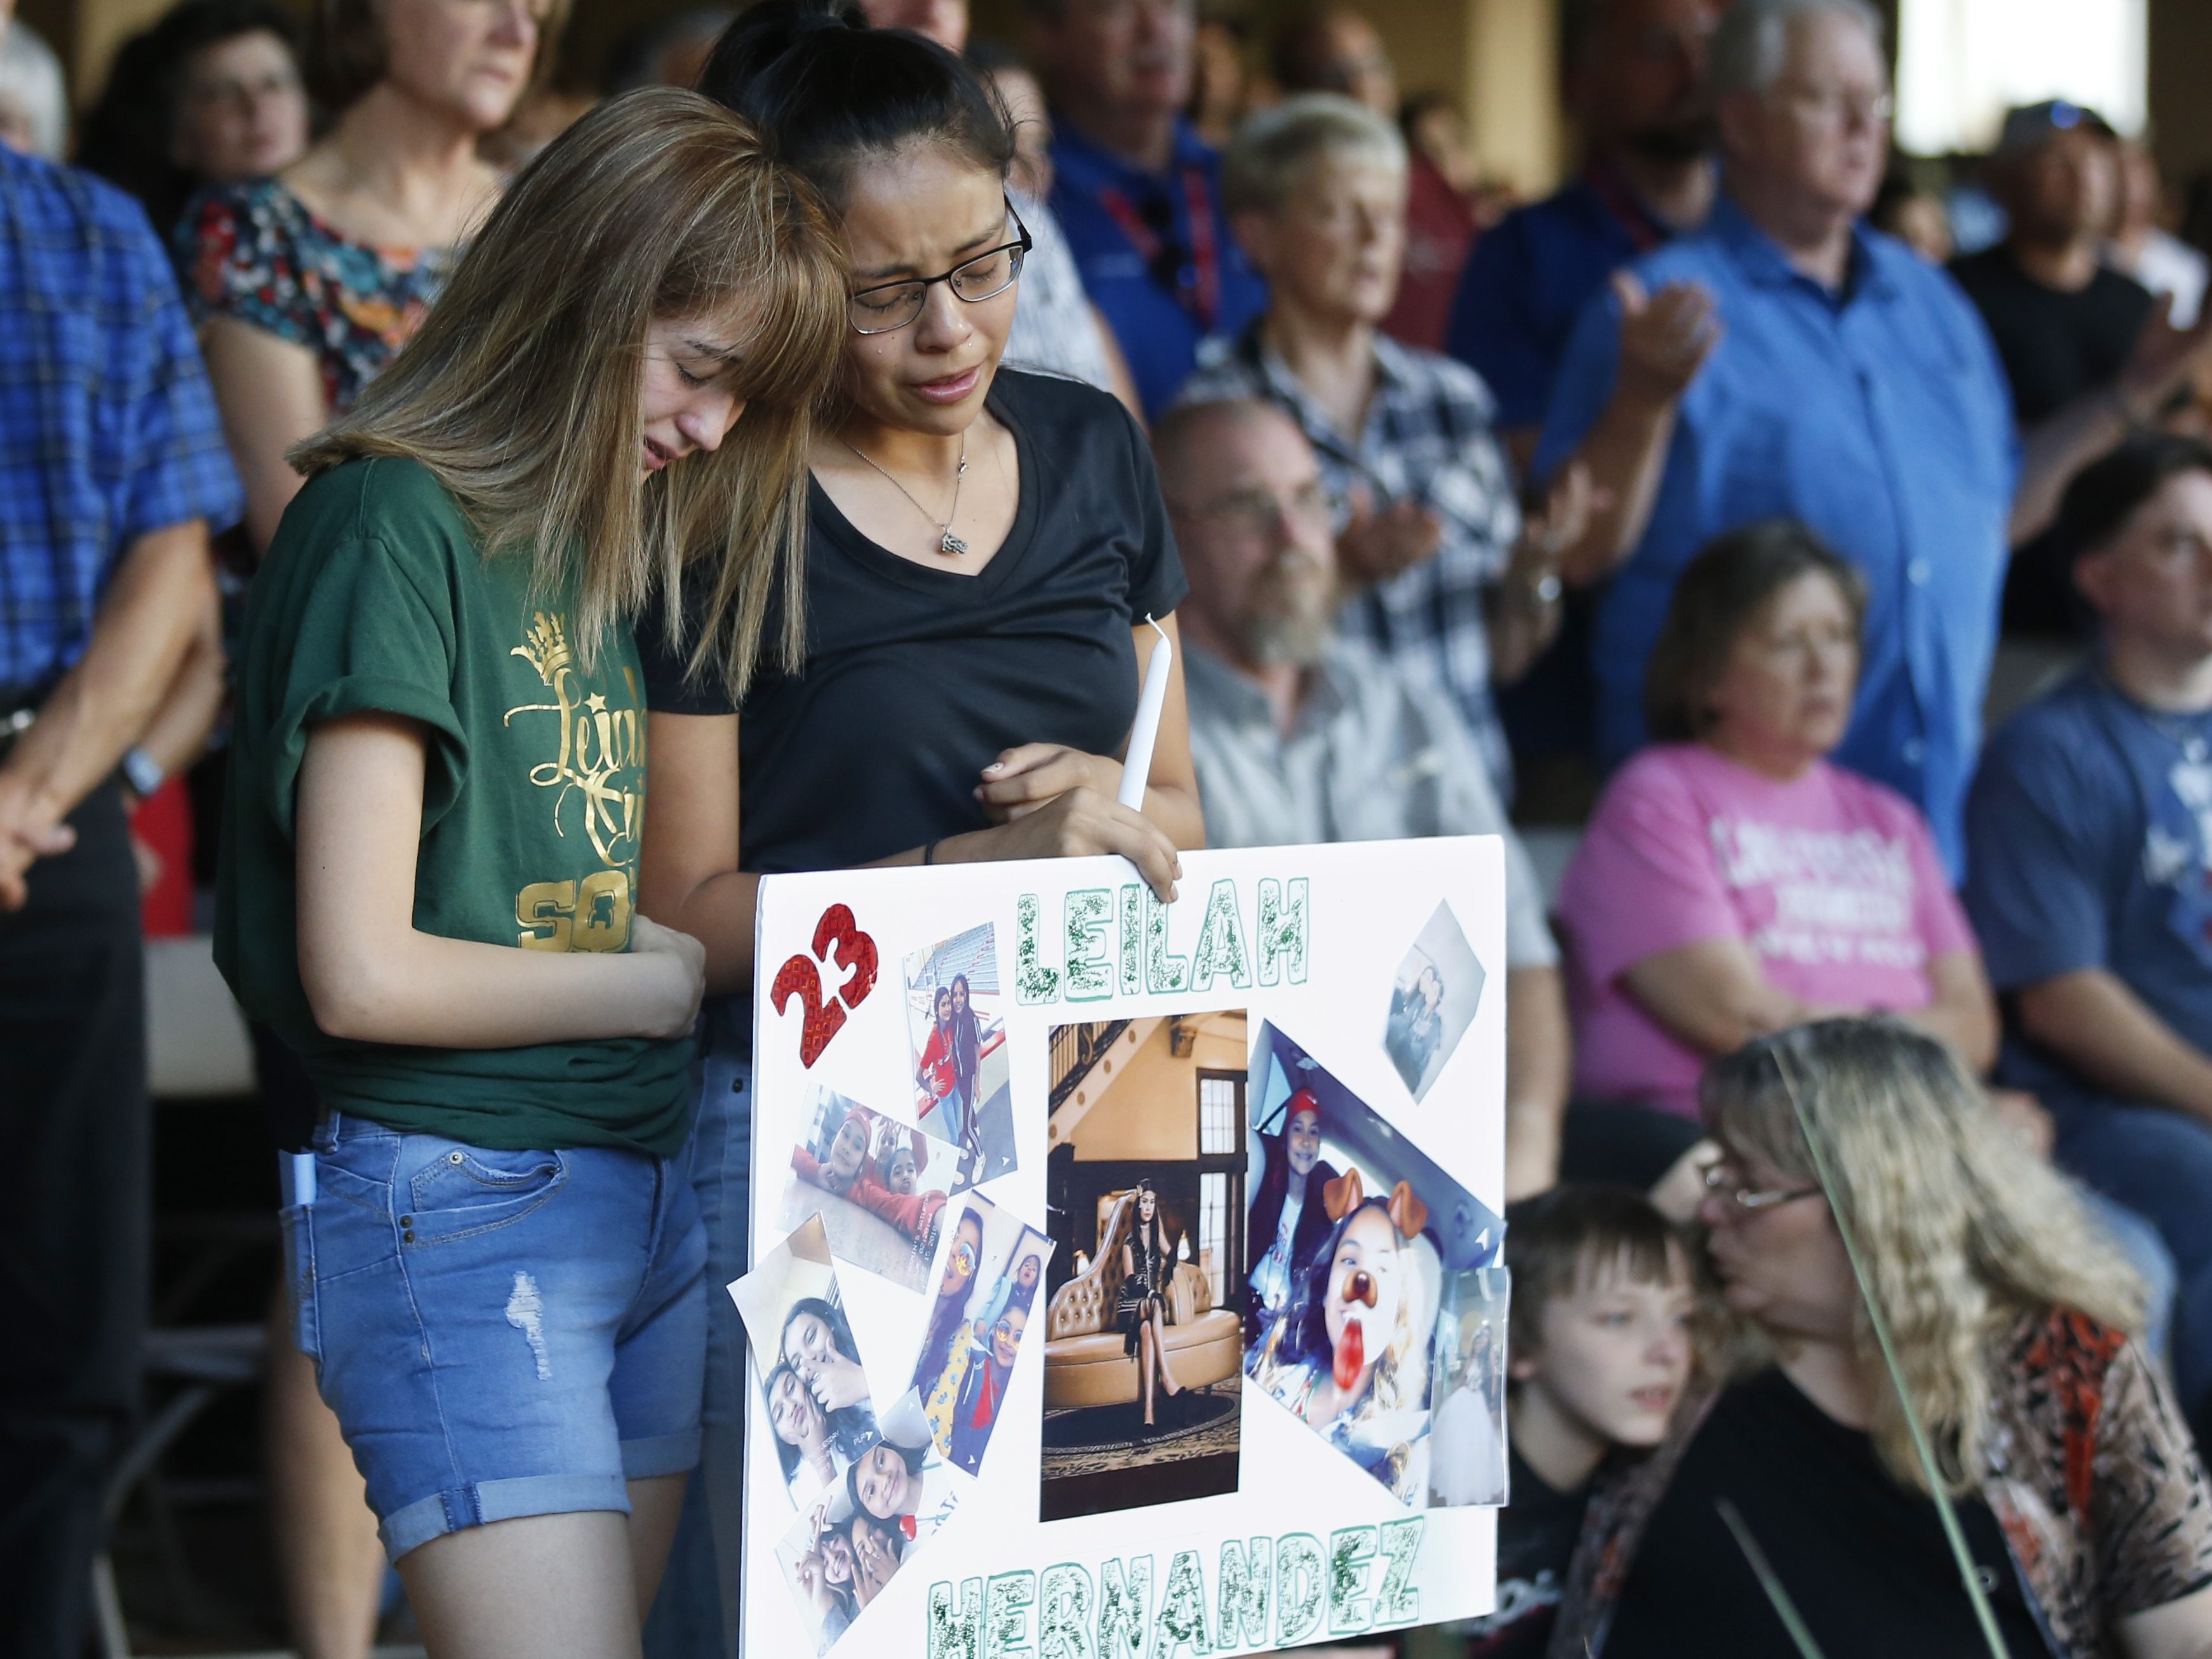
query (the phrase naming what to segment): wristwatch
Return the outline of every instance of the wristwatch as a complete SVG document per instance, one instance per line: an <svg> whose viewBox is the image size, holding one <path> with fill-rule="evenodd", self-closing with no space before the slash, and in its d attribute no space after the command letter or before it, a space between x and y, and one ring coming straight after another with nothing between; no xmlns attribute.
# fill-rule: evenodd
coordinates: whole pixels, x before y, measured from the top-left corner
<svg viewBox="0 0 2212 1659"><path fill-rule="evenodd" d="M133 746L122 757L119 765L127 784L141 801L149 799L161 787L167 777L166 769L142 747Z"/></svg>
<svg viewBox="0 0 2212 1659"><path fill-rule="evenodd" d="M1563 591L1562 579L1554 572L1547 572L1534 581L1520 584L1520 591L1516 597L1522 609L1532 613L1542 613L1559 600Z"/></svg>

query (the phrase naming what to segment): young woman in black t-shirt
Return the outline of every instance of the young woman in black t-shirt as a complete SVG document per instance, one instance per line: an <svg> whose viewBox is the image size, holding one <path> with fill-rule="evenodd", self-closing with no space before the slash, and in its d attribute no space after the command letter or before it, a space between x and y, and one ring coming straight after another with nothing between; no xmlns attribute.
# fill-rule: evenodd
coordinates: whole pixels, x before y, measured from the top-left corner
<svg viewBox="0 0 2212 1659"><path fill-rule="evenodd" d="M869 31L794 0L767 0L732 26L702 76L702 90L753 120L839 214L854 272L839 406L814 450L804 586L778 592L766 637L785 647L733 702L714 681L714 641L672 647L659 629L643 629L654 786L647 805L641 908L703 940L714 1025L698 1130L701 1195L718 1283L742 1271L746 1259L747 1054L755 909L761 875L790 871L1112 854L1128 857L1163 899L1174 896L1178 849L1203 844L1178 654L1139 812L1115 801L1155 617L1171 638L1185 586L1144 436L1117 403L1087 386L1000 369L1027 235L1003 192L1013 141L1001 107L962 59L905 31ZM742 1405L742 1330L716 1305L706 1410L709 1493L735 1497ZM725 1583L734 1584L735 1514L714 1526Z"/></svg>

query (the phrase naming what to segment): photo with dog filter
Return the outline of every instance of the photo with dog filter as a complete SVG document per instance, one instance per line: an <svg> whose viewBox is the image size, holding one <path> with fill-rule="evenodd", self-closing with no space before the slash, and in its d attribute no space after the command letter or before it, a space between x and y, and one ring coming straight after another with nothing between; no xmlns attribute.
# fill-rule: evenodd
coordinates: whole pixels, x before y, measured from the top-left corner
<svg viewBox="0 0 2212 1659"><path fill-rule="evenodd" d="M879 1429L820 1217L811 1218L729 1288L747 1329L753 1365L786 1486L794 1507L803 1510L842 1482L851 1464L879 1438Z"/></svg>
<svg viewBox="0 0 2212 1659"><path fill-rule="evenodd" d="M1485 972L1448 904L1441 902L1396 969L1389 1003L1383 1043L1396 1071L1416 1101L1422 1100L1447 1063L1478 1009L1485 983Z"/></svg>
<svg viewBox="0 0 2212 1659"><path fill-rule="evenodd" d="M937 1450L955 1468L975 1474L1003 1410L1005 1393L1025 1331L1042 1314L1036 1306L1054 1241L979 1195L970 1194L945 1231L949 1241L911 1379Z"/></svg>
<svg viewBox="0 0 2212 1659"><path fill-rule="evenodd" d="M940 1230L940 1215L951 1195L972 1185L973 1160L963 1149L933 1141L920 1130L814 1084L805 1139L794 1146L779 1224L794 1228L811 1215L820 1214L835 1257L917 1291L923 1291Z"/></svg>
<svg viewBox="0 0 2212 1659"><path fill-rule="evenodd" d="M1057 1248L1047 1273L1041 1519L1048 1521L1231 1492L1238 1488L1244 1283L1246 1014L1239 1010L1059 1026L1051 1034L1047 1190L1048 1230Z"/></svg>
<svg viewBox="0 0 2212 1659"><path fill-rule="evenodd" d="M1491 1266L1445 1273L1432 1357L1429 1507L1434 1508L1504 1504L1509 1499L1504 1412L1506 1343L1510 1297L1510 1269Z"/></svg>
<svg viewBox="0 0 2212 1659"><path fill-rule="evenodd" d="M972 1482L945 1464L931 1444L917 1398L910 1392L884 1414L882 1432L848 1468L843 1479L807 1506L775 1546L775 1557L820 1655L831 1648L955 1510Z"/></svg>
<svg viewBox="0 0 2212 1659"><path fill-rule="evenodd" d="M977 1185L1016 1168L1011 1096L994 928L987 923L905 958L902 963L914 1077L914 1115L927 1134L969 1154Z"/></svg>
<svg viewBox="0 0 2212 1659"><path fill-rule="evenodd" d="M1500 1219L1271 1023L1262 1023L1254 1042L1249 1071L1256 1088L1246 1183L1255 1195L1246 1222L1255 1316L1249 1322L1244 1368L1252 1382L1413 1508L1429 1504L1432 1455L1431 1399L1447 1285L1458 1297L1457 1274L1495 1263L1504 1230Z"/></svg>

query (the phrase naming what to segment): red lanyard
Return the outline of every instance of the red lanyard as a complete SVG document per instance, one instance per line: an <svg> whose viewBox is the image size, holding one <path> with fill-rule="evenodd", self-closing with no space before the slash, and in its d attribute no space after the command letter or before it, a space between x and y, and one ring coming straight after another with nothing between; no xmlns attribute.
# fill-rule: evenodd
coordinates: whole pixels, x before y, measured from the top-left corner
<svg viewBox="0 0 2212 1659"><path fill-rule="evenodd" d="M1203 167L1190 165L1182 170L1182 177L1190 228L1192 283L1176 282L1176 301L1193 313L1205 333L1212 332L1219 310L1220 284L1219 257L1207 183ZM1152 267L1166 246L1160 236L1149 227L1118 186L1108 185L1099 191L1099 200L1148 265Z"/></svg>
<svg viewBox="0 0 2212 1659"><path fill-rule="evenodd" d="M1584 180L1627 234L1638 253L1646 253L1671 240L1674 234L1650 213L1610 168L1595 161L1584 169Z"/></svg>

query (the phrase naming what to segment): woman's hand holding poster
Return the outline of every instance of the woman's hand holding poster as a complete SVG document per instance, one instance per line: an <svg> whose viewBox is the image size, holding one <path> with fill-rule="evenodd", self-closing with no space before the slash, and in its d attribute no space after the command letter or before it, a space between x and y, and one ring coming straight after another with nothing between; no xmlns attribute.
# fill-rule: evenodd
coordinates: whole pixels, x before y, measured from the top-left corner
<svg viewBox="0 0 2212 1659"><path fill-rule="evenodd" d="M1100 859L769 877L760 889L761 960L784 964L756 994L753 1271L731 1286L748 1328L757 1404L746 1431L745 1650L826 1654L859 1626L858 1652L967 1659L1049 1650L1098 1656L1231 1654L1353 1638L1490 1610L1494 1507L1506 1499L1502 1407L1507 1287L1503 1260L1504 860L1495 840L1464 839L1186 854L1181 902L1162 907L1121 860Z"/></svg>

